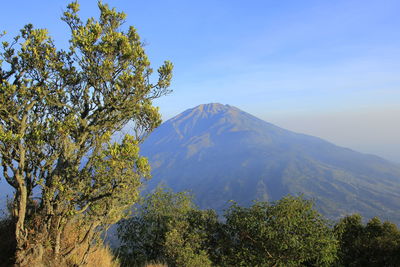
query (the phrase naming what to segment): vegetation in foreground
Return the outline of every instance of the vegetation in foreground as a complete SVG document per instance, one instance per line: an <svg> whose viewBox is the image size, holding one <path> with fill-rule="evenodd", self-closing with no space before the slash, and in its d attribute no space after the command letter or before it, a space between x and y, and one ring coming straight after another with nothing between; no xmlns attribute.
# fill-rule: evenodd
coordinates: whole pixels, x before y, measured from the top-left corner
<svg viewBox="0 0 400 267"><path fill-rule="evenodd" d="M193 203L191 195L184 192L174 193L168 189L159 188L153 193L148 195L137 204L132 217L124 219L118 223L118 235L122 244L112 252L99 240L93 243L92 247L84 246L64 259L60 266L171 266L186 266L190 267L205 266L358 266L400 266L400 231L394 223L382 222L377 218L371 219L367 224L363 224L361 216L356 214L345 217L334 225L322 217L312 206L311 202L300 197L288 196L274 203L256 202L250 207L241 207L234 203L225 213L223 219L219 219L214 210L199 210ZM12 230L13 225L8 217L0 221L0 262L5 266L12 266L13 245ZM76 222L65 227L64 244L70 245L81 239L86 231ZM40 261L30 261L36 266L52 266L52 258L42 257Z"/></svg>
<svg viewBox="0 0 400 267"><path fill-rule="evenodd" d="M371 219L367 224L363 224L360 215L347 216L334 225L322 217L312 206L312 202L300 197L288 196L274 203L256 202L250 207L242 207L234 204L226 211L223 220L219 220L214 210L200 210L195 207L189 194L185 193L175 193L159 187L154 193L149 195L137 206L133 217L119 222L118 234L123 244L116 251L122 266L143 266L147 262L163 262L171 266L335 266L400 266L400 232L396 225L389 222L382 223L378 218Z"/></svg>

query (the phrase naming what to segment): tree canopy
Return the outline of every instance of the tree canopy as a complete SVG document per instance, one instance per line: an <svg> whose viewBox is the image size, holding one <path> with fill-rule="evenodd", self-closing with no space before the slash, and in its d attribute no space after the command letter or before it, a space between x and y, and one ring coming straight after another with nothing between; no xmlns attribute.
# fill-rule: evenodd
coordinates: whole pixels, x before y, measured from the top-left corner
<svg viewBox="0 0 400 267"><path fill-rule="evenodd" d="M168 189L159 186L155 192L146 196L141 203L132 217L128 219L121 221L118 226L118 235L122 243L118 253L124 266L141 266L148 262L163 262L168 263L168 266L183 266L200 267L211 266L211 261L209 258L208 250L213 250L216 248L209 244L210 237L213 233L213 227L218 224L217 216L215 212L211 210L200 210L195 207L192 200L192 196L185 192L175 193Z"/></svg>
<svg viewBox="0 0 400 267"><path fill-rule="evenodd" d="M136 201L142 178L149 177L150 168L146 159L139 155L139 144L161 121L158 109L152 105L152 101L170 92L169 88L173 65L167 61L158 69L158 79L151 78L153 72L139 36L134 27L122 28L126 15L99 2L100 16L98 20L93 18L83 21L78 17L79 3L70 3L61 18L70 28L69 48L65 50L56 48L46 29L36 29L28 23L11 42L3 41L0 56L0 160L4 178L15 190L12 212L12 216L15 222L16 262L21 264L31 255L42 255L47 253L55 258L68 255L82 244L91 242L97 230L117 221L124 215L124 211ZM86 235L72 247L63 247L61 235L66 224L76 221L84 222ZM112 135L121 130L128 122L132 122L134 135L126 135L121 142L112 142ZM44 239L49 240L42 246L37 245ZM41 192L34 197L33 193L35 188Z"/></svg>
<svg viewBox="0 0 400 267"><path fill-rule="evenodd" d="M286 197L274 203L262 202L256 202L252 207L243 207L233 204L226 212L223 220L219 220L213 210L199 210L193 206L190 196L185 193L175 193L158 189L155 193L146 197L144 202L134 216L120 223L118 230L122 245L118 251L123 263L127 266L133 264L140 266L147 262L164 262L171 266L321 266L330 266L335 263L337 256L338 242L334 233L327 222L317 211L312 208L312 203L300 197Z"/></svg>
<svg viewBox="0 0 400 267"><path fill-rule="evenodd" d="M333 232L328 226L327 222L312 206L312 202L299 197L288 196L274 203L262 202L257 202L249 208L239 206L234 203L225 215L226 221L226 233L227 243L224 254L226 255L224 261L235 266L299 266L303 265L320 266L329 266L335 261L337 248L338 244Z"/></svg>
<svg viewBox="0 0 400 267"><path fill-rule="evenodd" d="M339 259L338 266L399 266L400 262L400 231L395 224L388 222L383 222L376 217L372 218L365 224L362 223L362 219L359 214L355 214L344 217L335 226L335 232L338 237L340 244L340 248L338 252Z"/></svg>

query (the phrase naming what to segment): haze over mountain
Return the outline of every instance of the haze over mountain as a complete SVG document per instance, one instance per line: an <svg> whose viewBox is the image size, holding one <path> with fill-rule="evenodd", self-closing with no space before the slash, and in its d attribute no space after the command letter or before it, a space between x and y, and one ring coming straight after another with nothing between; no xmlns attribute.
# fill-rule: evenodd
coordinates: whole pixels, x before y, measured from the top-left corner
<svg viewBox="0 0 400 267"><path fill-rule="evenodd" d="M196 200L201 208L214 208L220 211L228 206L228 201L233 200L243 205L249 205L254 200L274 201L288 194L304 194L306 198L314 199L318 209L330 218L337 218L346 214L358 212L367 217L377 216L400 223L400 167L377 156L364 154L332 144L321 139L307 135L295 133L281 128L257 118L232 106L219 104L205 104L185 111L164 123L152 133L142 146L143 155L148 156L153 170L153 177L148 186L150 190L162 182L176 191L190 190L195 194Z"/></svg>

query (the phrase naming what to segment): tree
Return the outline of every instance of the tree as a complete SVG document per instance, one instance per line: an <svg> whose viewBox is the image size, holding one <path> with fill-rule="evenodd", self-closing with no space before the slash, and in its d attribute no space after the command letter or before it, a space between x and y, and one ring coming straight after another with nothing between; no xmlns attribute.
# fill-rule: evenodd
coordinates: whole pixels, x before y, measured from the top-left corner
<svg viewBox="0 0 400 267"><path fill-rule="evenodd" d="M203 211L197 209L192 202L192 196L185 192L175 193L162 187L146 197L138 207L133 217L119 222L118 229L118 236L122 243L118 251L120 257L123 264L127 266L141 266L148 262L159 262L168 263L169 266L184 266L197 267L210 266L209 252L210 248L209 237L214 225L218 224L217 217L214 211L208 210Z"/></svg>
<svg viewBox="0 0 400 267"><path fill-rule="evenodd" d="M167 61L158 70L158 80L151 79L152 69L139 37L134 27L129 27L126 31L120 30L126 15L99 2L100 16L98 20L91 18L84 22L78 16L79 6L77 2L72 2L62 16L71 31L69 50L58 50L45 29L34 29L32 25L26 25L12 42L3 42L0 57L0 159L4 178L15 190L12 215L15 223L16 263L21 265L35 255L54 255L54 259L69 255L82 244L90 244L97 232L122 217L125 210L137 200L142 178L149 177L150 168L145 158L139 156L139 144L161 121L158 109L151 104L153 100L167 94L172 74L172 64ZM85 230L85 236L72 247L63 247L61 237L66 224L80 222ZM111 136L131 121L134 126L134 136L126 135L120 143L112 142ZM33 194L35 187L41 190L35 201Z"/></svg>
<svg viewBox="0 0 400 267"><path fill-rule="evenodd" d="M400 266L400 232L395 224L388 222L382 222L376 217L372 218L365 226L362 222L362 218L359 214L354 214L341 219L335 226L335 232L338 237L340 242L339 257L337 265L340 266Z"/></svg>
<svg viewBox="0 0 400 267"><path fill-rule="evenodd" d="M226 230L225 244L223 245L224 255L223 261L225 266L299 266L303 265L310 266L330 266L335 260L337 248L337 241L331 230L320 214L312 208L312 203L300 197L297 198L289 196L282 199L272 204L264 202L257 202L249 208L241 207L235 204L230 207L226 214Z"/></svg>

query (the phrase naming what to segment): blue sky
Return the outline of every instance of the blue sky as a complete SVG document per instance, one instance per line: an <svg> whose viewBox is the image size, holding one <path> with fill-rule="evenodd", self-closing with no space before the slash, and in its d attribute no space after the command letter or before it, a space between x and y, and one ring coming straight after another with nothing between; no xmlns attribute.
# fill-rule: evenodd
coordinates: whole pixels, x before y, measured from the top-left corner
<svg viewBox="0 0 400 267"><path fill-rule="evenodd" d="M400 163L400 15L400 1L338 0L334 1L218 0L188 1L156 0L138 1L104 1L128 14L126 25L134 25L147 45L146 50L155 68L166 59L171 60L175 66L171 95L157 101L165 120L188 108L204 103L217 102L236 106L263 119L288 129L318 136L338 144L364 152L377 154ZM4 1L0 10L0 30L6 30L11 38L25 24L29 22L40 28L47 27L60 48L67 45L68 29L59 18L68 1L21 0L17 1ZM97 16L98 12L95 0L81 1L82 17Z"/></svg>

